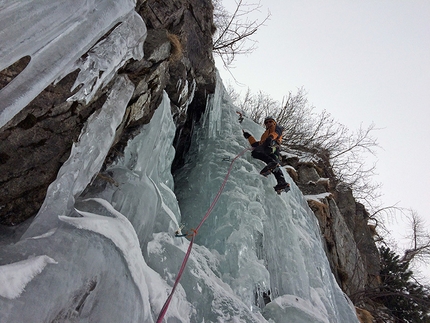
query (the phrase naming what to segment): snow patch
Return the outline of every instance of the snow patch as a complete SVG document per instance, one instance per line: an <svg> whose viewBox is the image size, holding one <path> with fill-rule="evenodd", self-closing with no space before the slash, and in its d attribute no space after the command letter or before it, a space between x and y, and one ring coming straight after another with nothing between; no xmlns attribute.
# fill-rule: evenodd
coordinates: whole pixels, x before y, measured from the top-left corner
<svg viewBox="0 0 430 323"><path fill-rule="evenodd" d="M296 169L290 165L284 165L286 166L282 166L286 169L290 169L294 171L295 173L296 171Z"/></svg>
<svg viewBox="0 0 430 323"><path fill-rule="evenodd" d="M306 195L304 196L307 201L312 200L319 202L324 199L328 197L330 197L333 195L329 192L327 192L323 193L314 195Z"/></svg>
<svg viewBox="0 0 430 323"><path fill-rule="evenodd" d="M57 228L54 228L50 230L44 234L37 236L31 237L28 239L36 240L45 238L49 238L50 237L56 232Z"/></svg>
<svg viewBox="0 0 430 323"><path fill-rule="evenodd" d="M332 322L329 318L327 312L324 307L322 303L316 304L308 300L295 295L283 295L270 302L264 312L270 312L270 317L277 318L286 317L293 318L293 322L303 322L324 323L328 323Z"/></svg>
<svg viewBox="0 0 430 323"><path fill-rule="evenodd" d="M0 267L0 296L11 299L18 298L22 293L29 282L43 271L47 264L58 264L55 260L45 255L33 257L17 262L1 266Z"/></svg>

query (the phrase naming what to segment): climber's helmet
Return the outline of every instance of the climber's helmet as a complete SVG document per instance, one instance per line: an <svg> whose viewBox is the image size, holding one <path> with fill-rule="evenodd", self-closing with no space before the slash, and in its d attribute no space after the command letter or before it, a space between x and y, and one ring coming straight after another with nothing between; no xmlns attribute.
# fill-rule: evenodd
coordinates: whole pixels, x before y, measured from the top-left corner
<svg viewBox="0 0 430 323"><path fill-rule="evenodd" d="M276 123L275 119L273 119L275 118L271 116L267 116L264 120L264 124L266 125L269 121L272 121Z"/></svg>

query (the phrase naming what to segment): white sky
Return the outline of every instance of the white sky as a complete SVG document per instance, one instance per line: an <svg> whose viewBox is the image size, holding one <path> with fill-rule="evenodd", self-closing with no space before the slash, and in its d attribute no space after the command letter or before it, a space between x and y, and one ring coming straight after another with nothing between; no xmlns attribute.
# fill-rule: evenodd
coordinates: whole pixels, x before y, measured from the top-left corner
<svg viewBox="0 0 430 323"><path fill-rule="evenodd" d="M242 88L235 84L227 72L216 62L225 84L231 83L240 91L249 87L253 92L262 91L279 101L291 90L294 94L298 88L303 86L308 93L309 103L316 107L316 113L326 109L333 117L353 130L357 129L362 122L365 127L373 122L381 129L375 134L383 150L378 150L377 182L383 182L382 201L385 207L399 202L399 206L416 210L421 217L425 218L430 228L430 173L429 169L430 149L430 0L364 0L360 1L334 0L266 0L262 2L262 9L257 18L262 19L270 9L271 19L259 30L254 39L258 41L258 48L251 55L238 57L232 70L237 81L244 84ZM401 230L405 230L405 224L400 221Z"/></svg>

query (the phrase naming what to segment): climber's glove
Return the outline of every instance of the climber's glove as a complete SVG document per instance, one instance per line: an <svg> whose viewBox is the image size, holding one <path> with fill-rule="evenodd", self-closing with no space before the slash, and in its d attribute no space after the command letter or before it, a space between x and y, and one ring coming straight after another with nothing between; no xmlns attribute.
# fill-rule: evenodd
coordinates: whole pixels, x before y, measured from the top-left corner
<svg viewBox="0 0 430 323"><path fill-rule="evenodd" d="M243 131L243 135L247 140L250 136L251 138L251 134L247 132Z"/></svg>

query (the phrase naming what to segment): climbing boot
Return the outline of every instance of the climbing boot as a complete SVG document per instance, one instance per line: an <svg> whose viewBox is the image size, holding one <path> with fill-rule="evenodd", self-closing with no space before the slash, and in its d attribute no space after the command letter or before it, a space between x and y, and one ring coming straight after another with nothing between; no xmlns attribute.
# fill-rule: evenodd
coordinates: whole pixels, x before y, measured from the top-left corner
<svg viewBox="0 0 430 323"><path fill-rule="evenodd" d="M268 163L266 167L263 168L260 172L260 174L266 177L271 173L272 173L275 168L279 166L279 164L275 162L270 162L272 163Z"/></svg>
<svg viewBox="0 0 430 323"><path fill-rule="evenodd" d="M278 167L277 167L272 171L276 179L278 184L274 187L275 191L279 194L283 191L288 192L290 188L289 183L286 182L283 174L281 169Z"/></svg>
<svg viewBox="0 0 430 323"><path fill-rule="evenodd" d="M279 194L281 194L283 192L288 192L290 190L290 186L289 183L288 183L284 182L286 183L281 183L276 185L275 187L274 185L274 190Z"/></svg>
<svg viewBox="0 0 430 323"><path fill-rule="evenodd" d="M278 184L282 184L286 182L284 176L280 167L275 167L272 171L276 179Z"/></svg>

